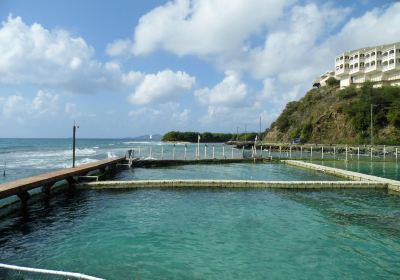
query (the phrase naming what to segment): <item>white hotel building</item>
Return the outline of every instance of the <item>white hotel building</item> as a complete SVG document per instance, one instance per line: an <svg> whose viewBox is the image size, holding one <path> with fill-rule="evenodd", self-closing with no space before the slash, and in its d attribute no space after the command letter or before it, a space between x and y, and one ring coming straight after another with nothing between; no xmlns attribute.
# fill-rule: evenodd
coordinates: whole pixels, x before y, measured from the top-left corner
<svg viewBox="0 0 400 280"><path fill-rule="evenodd" d="M346 52L336 57L335 62L335 68L334 75L336 79L340 80L340 87L343 88L352 84L359 85L367 81L371 81L374 83L374 87L380 87L383 85L395 85L400 86L400 42L396 43L359 49Z"/></svg>
<svg viewBox="0 0 400 280"><path fill-rule="evenodd" d="M333 77L340 80L340 88L344 88L352 84L359 86L366 81L371 81L374 83L374 87L380 87L383 85L395 85L400 86L400 42L396 43L373 47L369 47L345 52L335 58L335 70L328 71L316 79L315 83L318 83L323 86L325 85L327 79Z"/></svg>

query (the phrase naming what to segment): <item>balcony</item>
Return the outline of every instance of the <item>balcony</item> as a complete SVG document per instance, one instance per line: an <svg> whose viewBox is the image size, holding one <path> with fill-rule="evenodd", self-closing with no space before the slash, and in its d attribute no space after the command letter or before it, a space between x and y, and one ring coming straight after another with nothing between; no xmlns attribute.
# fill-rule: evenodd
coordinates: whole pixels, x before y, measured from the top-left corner
<svg viewBox="0 0 400 280"><path fill-rule="evenodd" d="M340 68L342 69L335 70L335 75L338 76L343 76L348 74L349 73L349 69L347 68Z"/></svg>
<svg viewBox="0 0 400 280"><path fill-rule="evenodd" d="M374 64L376 65L370 65L370 66L365 68L365 73L371 73L378 72L382 70L382 67L378 65Z"/></svg>

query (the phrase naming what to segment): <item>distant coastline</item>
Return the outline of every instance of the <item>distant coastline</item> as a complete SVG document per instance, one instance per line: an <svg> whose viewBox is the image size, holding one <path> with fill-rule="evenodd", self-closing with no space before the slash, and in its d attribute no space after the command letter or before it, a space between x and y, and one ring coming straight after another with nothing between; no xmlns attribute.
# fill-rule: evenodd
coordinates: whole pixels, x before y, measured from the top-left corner
<svg viewBox="0 0 400 280"><path fill-rule="evenodd" d="M162 137L161 141L171 143L197 143L198 140L203 143L223 143L231 141L247 141L254 140L257 135L258 134L253 132L236 134L228 133L220 133L202 132L204 133L198 132L188 132L170 131ZM200 135L200 140L199 138Z"/></svg>

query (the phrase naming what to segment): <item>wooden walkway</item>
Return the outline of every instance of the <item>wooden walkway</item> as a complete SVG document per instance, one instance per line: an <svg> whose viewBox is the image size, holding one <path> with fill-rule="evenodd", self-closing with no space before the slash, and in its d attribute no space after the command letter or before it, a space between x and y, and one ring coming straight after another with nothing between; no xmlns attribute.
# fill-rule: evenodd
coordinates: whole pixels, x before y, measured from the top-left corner
<svg viewBox="0 0 400 280"><path fill-rule="evenodd" d="M56 183L63 180L66 180L70 186L75 184L76 181L74 177L79 176L83 176L92 171L99 170L104 173L107 168L115 168L119 164L125 161L125 157L108 159L78 166L74 168L68 168L55 171L14 181L8 182L0 185L0 199L15 195L16 195L20 198L22 203L26 203L30 196L28 191L39 187L41 187L44 193L49 195L51 187Z"/></svg>

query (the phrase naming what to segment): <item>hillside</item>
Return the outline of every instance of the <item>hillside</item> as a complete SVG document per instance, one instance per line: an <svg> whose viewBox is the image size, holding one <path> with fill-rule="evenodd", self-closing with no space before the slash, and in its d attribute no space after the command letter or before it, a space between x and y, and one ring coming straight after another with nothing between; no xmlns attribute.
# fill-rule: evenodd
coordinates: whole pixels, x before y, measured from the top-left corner
<svg viewBox="0 0 400 280"><path fill-rule="evenodd" d="M301 100L288 103L285 109L273 124L264 137L264 141L273 142L290 142L296 138L300 138L302 143L328 143L369 144L371 135L370 129L371 115L370 110L371 104L375 104L373 108L373 134L374 144L400 144L400 87L393 87L373 88L372 83L366 83L360 88L351 87L341 90L333 86L327 86L310 90Z"/></svg>

